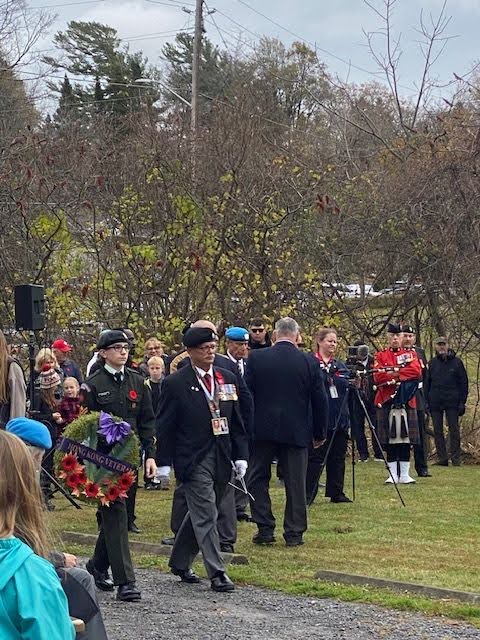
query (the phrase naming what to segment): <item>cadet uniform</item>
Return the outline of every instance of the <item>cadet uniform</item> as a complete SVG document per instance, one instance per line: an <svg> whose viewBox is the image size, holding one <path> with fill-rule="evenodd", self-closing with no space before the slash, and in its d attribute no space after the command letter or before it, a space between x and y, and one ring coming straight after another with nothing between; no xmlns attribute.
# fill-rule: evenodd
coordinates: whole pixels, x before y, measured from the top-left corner
<svg viewBox="0 0 480 640"><path fill-rule="evenodd" d="M103 411L122 418L129 423L138 435L145 451L146 458L155 458L155 421L150 390L144 383L143 376L124 366L123 371L114 373L103 366L85 380L81 388L81 403L90 411ZM99 507L97 514L100 530L92 560L89 568L96 579L97 584L101 589L102 579L108 577L109 565L112 570L114 584L132 586L135 580L134 572L128 544L128 527L126 503L123 499L116 501L107 507ZM121 331L112 331L100 339L98 347L102 349L119 342L129 342ZM135 589L126 590L136 593L139 597L121 597L120 593L126 589L119 589L119 597L124 600L139 599L140 595Z"/></svg>

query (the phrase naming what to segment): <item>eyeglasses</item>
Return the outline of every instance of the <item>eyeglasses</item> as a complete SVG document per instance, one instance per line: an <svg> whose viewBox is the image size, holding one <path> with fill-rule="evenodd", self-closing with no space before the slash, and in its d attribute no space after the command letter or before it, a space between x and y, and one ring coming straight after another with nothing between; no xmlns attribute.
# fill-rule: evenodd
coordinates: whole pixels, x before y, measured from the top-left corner
<svg viewBox="0 0 480 640"><path fill-rule="evenodd" d="M129 352L130 350L130 345L119 344L115 344L108 347L107 346L107 350L110 349L112 349L119 353L123 351Z"/></svg>
<svg viewBox="0 0 480 640"><path fill-rule="evenodd" d="M263 328L252 328L251 331L253 333L261 333L265 331L265 329Z"/></svg>
<svg viewBox="0 0 480 640"><path fill-rule="evenodd" d="M216 351L217 347L217 345L215 344L207 344L207 345L195 347L198 351L201 351L205 353L209 351Z"/></svg>

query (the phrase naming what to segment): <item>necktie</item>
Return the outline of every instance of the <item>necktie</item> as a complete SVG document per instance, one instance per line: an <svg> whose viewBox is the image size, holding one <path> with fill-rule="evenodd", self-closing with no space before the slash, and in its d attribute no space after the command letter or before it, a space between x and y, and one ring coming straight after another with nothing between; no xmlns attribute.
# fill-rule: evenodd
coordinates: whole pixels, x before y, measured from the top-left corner
<svg viewBox="0 0 480 640"><path fill-rule="evenodd" d="M114 377L115 381L119 384L121 384L122 380L122 373L120 372L116 372L114 375Z"/></svg>
<svg viewBox="0 0 480 640"><path fill-rule="evenodd" d="M208 373L207 372L204 376L203 380L206 388L210 394L212 391L212 379L210 374Z"/></svg>

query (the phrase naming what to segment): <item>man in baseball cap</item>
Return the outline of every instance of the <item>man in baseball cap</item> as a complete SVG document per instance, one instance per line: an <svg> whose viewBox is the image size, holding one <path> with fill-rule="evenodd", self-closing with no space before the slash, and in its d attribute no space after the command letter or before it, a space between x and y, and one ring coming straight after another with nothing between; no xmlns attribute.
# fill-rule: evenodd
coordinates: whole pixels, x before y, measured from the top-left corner
<svg viewBox="0 0 480 640"><path fill-rule="evenodd" d="M56 358L65 378L70 377L76 378L80 385L83 381L83 378L80 370L77 364L67 356L72 351L72 347L64 338L58 338L51 344L52 351Z"/></svg>

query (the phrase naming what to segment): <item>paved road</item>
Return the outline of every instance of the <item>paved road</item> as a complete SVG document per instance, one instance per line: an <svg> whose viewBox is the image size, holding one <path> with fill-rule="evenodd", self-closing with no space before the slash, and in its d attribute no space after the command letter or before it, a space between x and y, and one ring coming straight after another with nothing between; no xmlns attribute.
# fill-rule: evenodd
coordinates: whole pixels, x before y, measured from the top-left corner
<svg viewBox="0 0 480 640"><path fill-rule="evenodd" d="M421 640L480 639L480 630L463 623L384 609L376 606L338 602L334 600L291 596L253 587L238 587L233 594L216 594L210 590L208 581L203 579L201 585L183 585L176 578L153 569L149 570L136 569L137 581L142 590L143 600L138 603L126 604L117 602L113 593L99 593L110 640L190 640L310 640L314 639L331 640Z"/></svg>

